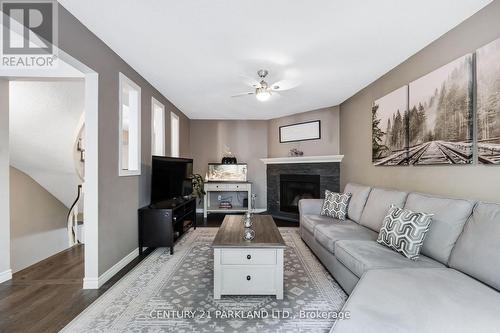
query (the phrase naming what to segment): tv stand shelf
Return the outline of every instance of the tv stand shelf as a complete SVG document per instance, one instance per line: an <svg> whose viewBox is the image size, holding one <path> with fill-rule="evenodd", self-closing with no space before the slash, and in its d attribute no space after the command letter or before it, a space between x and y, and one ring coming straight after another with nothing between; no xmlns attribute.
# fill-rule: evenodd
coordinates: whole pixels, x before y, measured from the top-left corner
<svg viewBox="0 0 500 333"><path fill-rule="evenodd" d="M208 213L228 213L243 212L247 212L251 210L251 190L252 184L249 182L205 182L204 187L206 194L204 197L204 218L207 218ZM235 207L226 209L217 207L211 207L210 202L211 192L247 192L247 207L235 206Z"/></svg>
<svg viewBox="0 0 500 333"><path fill-rule="evenodd" d="M139 253L142 254L143 247L170 247L171 254L173 254L174 243L180 237L192 226L196 229L196 198L188 199L174 199L161 202L144 207L139 210Z"/></svg>

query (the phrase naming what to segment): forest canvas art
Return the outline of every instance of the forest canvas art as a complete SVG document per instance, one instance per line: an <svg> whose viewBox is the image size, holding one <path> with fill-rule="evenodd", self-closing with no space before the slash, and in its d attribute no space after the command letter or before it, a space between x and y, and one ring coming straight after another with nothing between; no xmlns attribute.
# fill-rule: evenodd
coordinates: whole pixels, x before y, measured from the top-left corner
<svg viewBox="0 0 500 333"><path fill-rule="evenodd" d="M500 165L500 39L499 39L477 50L476 54L477 82L477 139L478 159L479 163Z"/></svg>
<svg viewBox="0 0 500 333"><path fill-rule="evenodd" d="M410 83L409 91L408 131L409 141L408 164L417 165L440 165L468 164L473 162L473 88L472 65L472 55L466 55Z"/></svg>
<svg viewBox="0 0 500 333"><path fill-rule="evenodd" d="M372 161L374 165L405 165L407 162L407 132L408 86L404 86L394 91L375 101L372 107Z"/></svg>

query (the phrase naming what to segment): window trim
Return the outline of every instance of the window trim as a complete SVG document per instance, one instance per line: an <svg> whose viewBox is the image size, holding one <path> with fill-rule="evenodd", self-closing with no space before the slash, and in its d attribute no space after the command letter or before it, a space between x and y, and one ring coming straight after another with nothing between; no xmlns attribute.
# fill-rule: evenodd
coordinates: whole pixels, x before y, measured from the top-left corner
<svg viewBox="0 0 500 333"><path fill-rule="evenodd" d="M170 141L170 156L172 157L180 157L180 118L175 112L171 111L170 114ZM177 131L177 152L176 156L174 156L174 151L173 147L174 143L174 132L172 129L173 124L172 120L174 117L177 121L178 126Z"/></svg>
<svg viewBox="0 0 500 333"><path fill-rule="evenodd" d="M154 146L155 142L155 134L154 130L155 126L155 106L160 108L162 112L163 117L163 121L161 125L162 130L161 137L163 143L162 152L160 156L166 156L166 128L165 124L166 120L166 113L165 106L154 97L151 97L151 155L155 155L154 152L156 147Z"/></svg>
<svg viewBox="0 0 500 333"><path fill-rule="evenodd" d="M131 80L121 72L119 74L119 120L118 143L118 172L119 176L137 176L141 175L141 166L142 162L141 147L142 144L141 139L141 119L142 115L141 110L141 87ZM138 141L137 142L137 153L138 161L137 170L128 170L122 168L122 150L123 138L122 134L123 128L122 129L123 98L122 93L125 85L129 85L138 92L137 128Z"/></svg>

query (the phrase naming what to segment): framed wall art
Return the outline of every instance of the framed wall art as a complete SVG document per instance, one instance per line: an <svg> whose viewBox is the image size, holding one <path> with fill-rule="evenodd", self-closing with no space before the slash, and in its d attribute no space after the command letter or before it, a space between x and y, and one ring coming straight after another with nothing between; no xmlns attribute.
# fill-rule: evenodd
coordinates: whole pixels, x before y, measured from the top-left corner
<svg viewBox="0 0 500 333"><path fill-rule="evenodd" d="M407 120L408 98L408 86L404 86L382 97L374 102L372 108L372 161L374 165L384 166L399 165L406 165L407 159Z"/></svg>
<svg viewBox="0 0 500 333"><path fill-rule="evenodd" d="M409 84L409 107L408 120L409 142L408 163L414 165L456 165L473 163L473 59L472 54L468 54L439 68Z"/></svg>
<svg viewBox="0 0 500 333"><path fill-rule="evenodd" d="M476 119L477 123L477 142L478 162L482 164L500 165L500 39L496 40L482 47L476 51L477 99L477 115Z"/></svg>
<svg viewBox="0 0 500 333"><path fill-rule="evenodd" d="M279 137L280 143L296 142L299 141L316 140L321 139L321 124L320 120L314 120L316 121L311 121L282 126L279 127Z"/></svg>

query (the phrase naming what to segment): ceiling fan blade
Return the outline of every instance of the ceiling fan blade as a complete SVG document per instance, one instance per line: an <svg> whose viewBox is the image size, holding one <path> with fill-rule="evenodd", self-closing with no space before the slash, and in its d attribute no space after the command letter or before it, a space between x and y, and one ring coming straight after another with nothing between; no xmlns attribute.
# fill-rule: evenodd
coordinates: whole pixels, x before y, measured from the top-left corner
<svg viewBox="0 0 500 333"><path fill-rule="evenodd" d="M256 88L260 87L260 82L255 78L250 77L245 75L240 75L240 77L244 80L245 84L246 84L251 87Z"/></svg>
<svg viewBox="0 0 500 333"><path fill-rule="evenodd" d="M248 95L252 95L256 93L254 92L244 92L246 93L241 93L230 96L233 97L239 97Z"/></svg>
<svg viewBox="0 0 500 333"><path fill-rule="evenodd" d="M287 80L283 80L276 82L271 85L270 84L270 89L272 89L274 91L283 91L292 89L297 87L301 84L300 83L299 81Z"/></svg>

